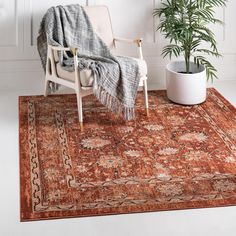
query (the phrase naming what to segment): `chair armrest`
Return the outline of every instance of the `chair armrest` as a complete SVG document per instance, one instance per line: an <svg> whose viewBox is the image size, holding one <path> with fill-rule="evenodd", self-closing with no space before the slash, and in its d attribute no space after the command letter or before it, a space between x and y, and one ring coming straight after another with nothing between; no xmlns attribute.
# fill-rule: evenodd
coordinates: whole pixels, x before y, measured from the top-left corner
<svg viewBox="0 0 236 236"><path fill-rule="evenodd" d="M56 52L63 51L70 51L72 53L74 60L75 64L74 62L74 66L75 70L77 68L76 65L78 64L77 61L78 60L77 56L78 48L70 47L66 47L56 46L48 45L48 51L49 49L48 56L50 59L52 64L53 62L54 66L55 69L55 56L53 55L53 51L58 51ZM56 70L57 69L53 70L56 71Z"/></svg>
<svg viewBox="0 0 236 236"><path fill-rule="evenodd" d="M126 43L133 43L137 45L139 47L141 47L141 44L143 40L142 38L135 39L131 39L119 38L114 38L114 41Z"/></svg>
<svg viewBox="0 0 236 236"><path fill-rule="evenodd" d="M59 51L70 51L74 56L77 55L78 48L71 47L67 47L53 46L49 45L49 46L52 50Z"/></svg>
<svg viewBox="0 0 236 236"><path fill-rule="evenodd" d="M59 51L71 51L71 48L67 47L68 48L57 46L48 45L52 50Z"/></svg>

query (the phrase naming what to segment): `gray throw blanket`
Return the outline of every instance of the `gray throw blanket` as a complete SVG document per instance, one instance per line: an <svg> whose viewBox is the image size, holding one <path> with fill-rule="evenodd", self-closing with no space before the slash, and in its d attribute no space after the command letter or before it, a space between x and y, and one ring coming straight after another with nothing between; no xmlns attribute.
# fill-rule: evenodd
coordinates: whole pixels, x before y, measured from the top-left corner
<svg viewBox="0 0 236 236"><path fill-rule="evenodd" d="M98 98L98 100L115 114L123 113L125 119L130 120L134 118L134 112L135 100L138 88L140 75L139 68L137 62L130 58L113 56L107 46L95 32L89 19L83 8L79 5L74 5L51 7L44 16L41 23L37 43L38 49L44 70L46 69L47 48L47 44L55 46L70 47L78 48L78 66L80 70L87 69L91 69L94 75L93 90L94 95ZM61 52L59 55L59 62L65 70L71 71L74 67L72 54L69 52Z"/></svg>

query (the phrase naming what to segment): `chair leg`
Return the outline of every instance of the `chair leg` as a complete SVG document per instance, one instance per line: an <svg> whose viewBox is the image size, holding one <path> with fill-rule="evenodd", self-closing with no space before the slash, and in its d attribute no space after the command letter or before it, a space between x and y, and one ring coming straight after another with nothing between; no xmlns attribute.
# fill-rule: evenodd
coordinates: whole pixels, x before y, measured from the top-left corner
<svg viewBox="0 0 236 236"><path fill-rule="evenodd" d="M49 87L48 89L49 83L49 82L46 78L45 80L45 85L44 92L44 96L47 97L48 95L48 91Z"/></svg>
<svg viewBox="0 0 236 236"><path fill-rule="evenodd" d="M78 110L79 122L81 131L83 131L83 117L82 102L82 98L80 92L81 91L76 91L77 101Z"/></svg>
<svg viewBox="0 0 236 236"><path fill-rule="evenodd" d="M144 98L145 107L147 115L148 117L149 115L149 111L148 96L147 86L147 82L146 78L143 82L143 86Z"/></svg>

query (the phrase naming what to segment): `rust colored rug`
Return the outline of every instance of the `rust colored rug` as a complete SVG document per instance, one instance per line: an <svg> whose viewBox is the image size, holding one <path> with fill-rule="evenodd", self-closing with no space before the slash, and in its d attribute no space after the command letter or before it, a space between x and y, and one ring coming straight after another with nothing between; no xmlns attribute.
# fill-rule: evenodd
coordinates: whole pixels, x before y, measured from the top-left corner
<svg viewBox="0 0 236 236"><path fill-rule="evenodd" d="M204 104L195 106L182 106L169 102L164 91L149 92L150 110L149 119L145 114L142 94L138 94L136 116L135 121L125 123L121 118L115 117L91 96L84 99L84 132L81 132L78 124L76 98L72 95L51 96L47 98L40 96L19 97L20 117L20 163L21 221L33 220L129 213L236 205L236 109L228 102L214 89L209 89L208 98Z"/></svg>

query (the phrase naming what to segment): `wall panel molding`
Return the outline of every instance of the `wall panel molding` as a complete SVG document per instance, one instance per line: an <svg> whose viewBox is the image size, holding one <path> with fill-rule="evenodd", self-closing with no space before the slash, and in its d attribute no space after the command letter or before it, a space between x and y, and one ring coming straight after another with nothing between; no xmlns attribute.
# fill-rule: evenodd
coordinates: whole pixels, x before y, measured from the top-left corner
<svg viewBox="0 0 236 236"><path fill-rule="evenodd" d="M13 0L11 1L7 0L3 0L1 1L0 10L0 30L1 34L0 41L0 60L9 60L17 58L21 58L23 54L23 47L22 41L24 35L23 32L23 6L24 0Z"/></svg>
<svg viewBox="0 0 236 236"><path fill-rule="evenodd" d="M1 1L0 10L0 29L1 33L0 42L0 47L17 47L18 43L18 17L17 4L17 0L10 1L8 0L3 0Z"/></svg>

